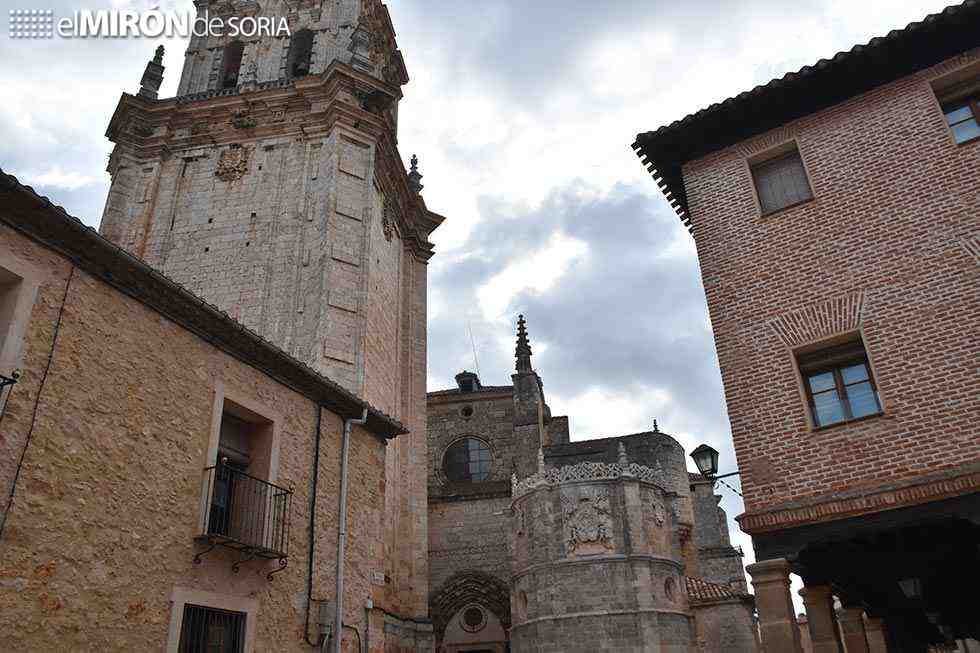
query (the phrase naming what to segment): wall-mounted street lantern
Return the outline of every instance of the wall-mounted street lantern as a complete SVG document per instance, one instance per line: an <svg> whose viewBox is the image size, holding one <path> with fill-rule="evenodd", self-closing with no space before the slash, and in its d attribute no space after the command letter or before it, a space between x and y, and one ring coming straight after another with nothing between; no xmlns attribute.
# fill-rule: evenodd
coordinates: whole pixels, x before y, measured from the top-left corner
<svg viewBox="0 0 980 653"><path fill-rule="evenodd" d="M719 452L708 444L702 444L691 452L690 456L694 461L700 473L707 479L716 480L722 478L738 475L738 471L728 473L721 475L717 475L718 470Z"/></svg>

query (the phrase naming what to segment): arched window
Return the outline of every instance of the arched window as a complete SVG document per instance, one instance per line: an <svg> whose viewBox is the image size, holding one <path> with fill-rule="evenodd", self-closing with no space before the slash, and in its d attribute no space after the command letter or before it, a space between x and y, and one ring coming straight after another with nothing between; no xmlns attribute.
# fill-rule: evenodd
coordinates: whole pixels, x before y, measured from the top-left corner
<svg viewBox="0 0 980 653"><path fill-rule="evenodd" d="M464 438L452 444L447 450L444 457L444 472L447 478L453 481L463 482L470 481L484 481L489 477L491 456L489 446L484 442L475 438Z"/></svg>
<svg viewBox="0 0 980 653"><path fill-rule="evenodd" d="M305 76L310 73L313 44L313 32L307 29L302 29L292 36L287 56L287 75L292 78Z"/></svg>
<svg viewBox="0 0 980 653"><path fill-rule="evenodd" d="M223 57L222 88L233 88L237 86L238 82L239 73L243 57L244 45L241 41L234 41L225 46Z"/></svg>

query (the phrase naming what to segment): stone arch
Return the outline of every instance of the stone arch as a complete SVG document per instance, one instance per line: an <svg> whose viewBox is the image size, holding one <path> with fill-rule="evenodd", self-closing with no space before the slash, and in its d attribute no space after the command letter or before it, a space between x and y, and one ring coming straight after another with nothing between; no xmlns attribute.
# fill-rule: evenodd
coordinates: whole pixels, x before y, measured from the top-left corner
<svg viewBox="0 0 980 653"><path fill-rule="evenodd" d="M461 609L467 605L475 603L480 605L494 613L506 630L511 627L510 592L508 584L502 580L484 572L472 570L457 573L444 582L431 596L429 602L430 612L437 641L441 641L449 620Z"/></svg>

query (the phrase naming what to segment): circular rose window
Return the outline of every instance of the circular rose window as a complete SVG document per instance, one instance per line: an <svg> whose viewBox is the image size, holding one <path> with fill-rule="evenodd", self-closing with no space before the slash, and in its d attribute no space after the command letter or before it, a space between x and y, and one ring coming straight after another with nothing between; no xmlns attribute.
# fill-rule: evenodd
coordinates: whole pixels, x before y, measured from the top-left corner
<svg viewBox="0 0 980 653"><path fill-rule="evenodd" d="M482 630L486 624L486 616L484 611L480 608L476 606L471 606L463 611L461 620L463 629L472 633Z"/></svg>

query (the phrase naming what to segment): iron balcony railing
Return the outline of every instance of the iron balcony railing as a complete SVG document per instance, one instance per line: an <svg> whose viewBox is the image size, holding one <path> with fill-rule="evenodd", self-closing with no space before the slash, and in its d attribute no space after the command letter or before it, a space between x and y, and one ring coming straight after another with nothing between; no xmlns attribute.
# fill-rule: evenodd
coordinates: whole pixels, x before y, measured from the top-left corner
<svg viewBox="0 0 980 653"><path fill-rule="evenodd" d="M292 491L278 486L245 473L231 464L220 462L213 466L205 469L205 480L207 491L207 517L202 538L212 545L219 545L239 550L247 554L247 559L255 558L278 559L284 563L288 555L288 546Z"/></svg>

